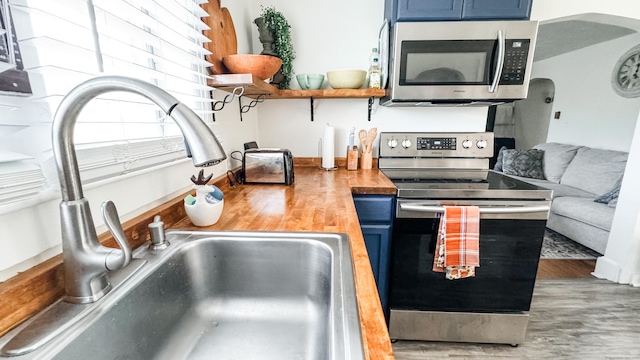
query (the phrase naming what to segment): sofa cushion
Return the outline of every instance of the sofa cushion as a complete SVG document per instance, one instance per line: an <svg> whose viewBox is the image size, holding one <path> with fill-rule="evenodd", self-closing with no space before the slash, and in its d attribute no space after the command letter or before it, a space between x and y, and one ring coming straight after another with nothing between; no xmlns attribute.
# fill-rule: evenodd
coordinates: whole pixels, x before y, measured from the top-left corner
<svg viewBox="0 0 640 360"><path fill-rule="evenodd" d="M544 179L544 176L542 168L542 159L544 155L544 151L535 149L525 150L520 150L508 149L503 151L503 156L502 169L505 174L519 176L536 179Z"/></svg>
<svg viewBox="0 0 640 360"><path fill-rule="evenodd" d="M570 162L573 160L580 146L557 143L546 143L535 145L533 149L539 149L544 151L543 164L544 177L548 180L557 183L559 183L562 176Z"/></svg>
<svg viewBox="0 0 640 360"><path fill-rule="evenodd" d="M574 158L567 167L560 181L561 184L572 186L598 195L603 194L611 190L618 179L623 175L626 165L628 153L624 152L610 150L596 149L585 147L581 147L577 152Z"/></svg>
<svg viewBox="0 0 640 360"><path fill-rule="evenodd" d="M603 204L597 203L588 198L568 197L560 197L554 199L551 206L551 212L563 216L574 219L583 223L599 228L603 230L610 231L613 220L615 209Z"/></svg>

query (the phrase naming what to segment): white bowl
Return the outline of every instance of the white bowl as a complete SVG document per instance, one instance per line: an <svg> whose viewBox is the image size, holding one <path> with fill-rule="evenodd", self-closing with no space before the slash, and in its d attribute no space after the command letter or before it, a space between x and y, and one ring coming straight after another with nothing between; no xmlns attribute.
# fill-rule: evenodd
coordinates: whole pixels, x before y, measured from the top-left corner
<svg viewBox="0 0 640 360"><path fill-rule="evenodd" d="M341 70L336 70L327 72L327 79L330 86L335 89L358 89L364 84L366 77L367 72L363 70L355 69L345 69Z"/></svg>

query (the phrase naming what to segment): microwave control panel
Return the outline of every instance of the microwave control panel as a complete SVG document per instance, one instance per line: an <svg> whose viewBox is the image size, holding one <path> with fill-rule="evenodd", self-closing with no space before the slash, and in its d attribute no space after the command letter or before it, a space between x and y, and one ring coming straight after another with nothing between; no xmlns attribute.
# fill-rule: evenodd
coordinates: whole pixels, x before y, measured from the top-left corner
<svg viewBox="0 0 640 360"><path fill-rule="evenodd" d="M527 59L529 54L530 40L524 39L507 39L505 42L505 50L503 67L501 76L500 85L522 85L524 81Z"/></svg>

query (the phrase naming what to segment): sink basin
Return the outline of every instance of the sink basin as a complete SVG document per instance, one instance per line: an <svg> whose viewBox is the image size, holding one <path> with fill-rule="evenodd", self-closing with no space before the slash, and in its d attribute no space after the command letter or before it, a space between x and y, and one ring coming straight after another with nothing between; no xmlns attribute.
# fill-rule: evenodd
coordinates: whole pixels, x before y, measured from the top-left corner
<svg viewBox="0 0 640 360"><path fill-rule="evenodd" d="M114 275L114 290L96 303L87 305L73 305L60 302L52 307L72 308L79 313L65 330L36 349L17 358L88 359L364 359L348 236L343 234L296 232L227 232L167 231L167 240L172 244L164 251L137 250L133 257L147 261L136 273L120 280Z"/></svg>

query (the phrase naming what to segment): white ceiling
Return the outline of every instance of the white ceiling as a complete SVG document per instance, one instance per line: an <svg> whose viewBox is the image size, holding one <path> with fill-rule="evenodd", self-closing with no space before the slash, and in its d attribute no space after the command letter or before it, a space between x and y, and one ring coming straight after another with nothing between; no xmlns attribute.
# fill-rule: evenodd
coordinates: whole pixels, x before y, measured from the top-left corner
<svg viewBox="0 0 640 360"><path fill-rule="evenodd" d="M535 50L534 61L542 60L574 51L593 45L640 32L640 20L610 15L590 13L540 22L538 36Z"/></svg>

